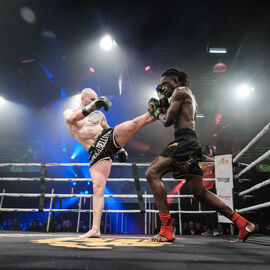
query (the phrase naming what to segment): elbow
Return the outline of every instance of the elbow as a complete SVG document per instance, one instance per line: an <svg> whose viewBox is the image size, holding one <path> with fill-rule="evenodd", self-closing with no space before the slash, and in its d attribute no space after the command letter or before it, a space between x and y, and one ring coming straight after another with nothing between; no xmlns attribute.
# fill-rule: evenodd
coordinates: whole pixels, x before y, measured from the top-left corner
<svg viewBox="0 0 270 270"><path fill-rule="evenodd" d="M173 123L168 122L170 121L166 121L163 123L165 127L168 127L172 125Z"/></svg>

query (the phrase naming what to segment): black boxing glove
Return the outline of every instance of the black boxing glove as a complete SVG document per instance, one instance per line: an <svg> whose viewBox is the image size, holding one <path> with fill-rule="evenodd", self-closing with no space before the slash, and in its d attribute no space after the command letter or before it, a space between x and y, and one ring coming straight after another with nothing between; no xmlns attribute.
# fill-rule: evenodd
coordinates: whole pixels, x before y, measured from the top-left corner
<svg viewBox="0 0 270 270"><path fill-rule="evenodd" d="M128 159L128 154L124 148L122 147L117 153L115 159L120 162L126 162Z"/></svg>
<svg viewBox="0 0 270 270"><path fill-rule="evenodd" d="M160 107L163 107L168 108L169 106L169 101L167 97L165 96L164 91L163 89L162 91L162 86L160 85L159 84L156 88L157 93L159 100Z"/></svg>
<svg viewBox="0 0 270 270"><path fill-rule="evenodd" d="M154 98L151 98L148 103L148 112L153 115L156 116L157 119L159 119L159 115L162 113L160 105L158 100Z"/></svg>
<svg viewBox="0 0 270 270"><path fill-rule="evenodd" d="M90 113L103 107L104 107L104 110L107 111L110 109L111 105L111 101L106 97L102 96L103 97L100 97L89 104L82 109L82 114L85 116L89 115Z"/></svg>

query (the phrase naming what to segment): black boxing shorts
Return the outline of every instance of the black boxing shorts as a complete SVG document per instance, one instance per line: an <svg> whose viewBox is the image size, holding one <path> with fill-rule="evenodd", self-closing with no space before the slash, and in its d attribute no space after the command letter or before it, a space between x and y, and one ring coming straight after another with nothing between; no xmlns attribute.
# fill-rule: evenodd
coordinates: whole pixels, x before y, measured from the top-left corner
<svg viewBox="0 0 270 270"><path fill-rule="evenodd" d="M105 160L114 160L114 157L121 147L117 146L117 144L114 139L114 129L112 128L107 128L109 129L104 129L99 135L94 144L90 148L88 151L89 155L90 154L89 158L90 162L89 168L92 168L98 161Z"/></svg>
<svg viewBox="0 0 270 270"><path fill-rule="evenodd" d="M187 128L176 130L174 136L175 136L175 140L168 144L166 148L160 153L160 156L171 157L174 165L175 165L175 169L173 172L173 177L178 180L181 176L189 174L202 176L203 174L201 167L202 155L201 147L200 147L196 133L194 130Z"/></svg>

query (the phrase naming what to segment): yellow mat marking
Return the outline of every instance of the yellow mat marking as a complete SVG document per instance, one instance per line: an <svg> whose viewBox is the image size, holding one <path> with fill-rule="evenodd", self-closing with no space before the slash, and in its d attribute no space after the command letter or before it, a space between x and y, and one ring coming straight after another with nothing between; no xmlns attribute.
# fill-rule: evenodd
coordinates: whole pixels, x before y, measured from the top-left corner
<svg viewBox="0 0 270 270"><path fill-rule="evenodd" d="M32 240L33 243L50 244L48 245L55 246L85 249L111 249L114 247L129 247L127 246L134 247L161 247L165 245L169 245L172 243L164 242L152 242L147 239L118 238L91 238L81 239L73 237L65 237L63 238L54 238L48 239Z"/></svg>

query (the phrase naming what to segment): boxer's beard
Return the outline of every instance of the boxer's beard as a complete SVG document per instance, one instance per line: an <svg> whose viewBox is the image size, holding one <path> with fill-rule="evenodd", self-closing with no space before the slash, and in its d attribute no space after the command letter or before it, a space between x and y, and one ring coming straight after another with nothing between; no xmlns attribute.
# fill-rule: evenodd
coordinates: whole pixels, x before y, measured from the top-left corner
<svg viewBox="0 0 270 270"><path fill-rule="evenodd" d="M93 124L97 124L101 122L101 113L99 111L95 111L91 113L87 116L87 118L89 123Z"/></svg>

